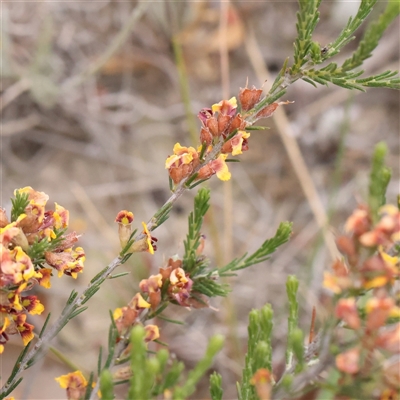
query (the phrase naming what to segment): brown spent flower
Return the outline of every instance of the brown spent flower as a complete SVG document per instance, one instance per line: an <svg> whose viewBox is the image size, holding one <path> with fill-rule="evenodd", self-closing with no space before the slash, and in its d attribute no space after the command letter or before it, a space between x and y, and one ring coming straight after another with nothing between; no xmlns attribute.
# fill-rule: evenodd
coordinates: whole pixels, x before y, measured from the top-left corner
<svg viewBox="0 0 400 400"><path fill-rule="evenodd" d="M257 89L254 85L251 89L247 88L240 88L239 95L239 101L241 105L241 109L246 112L247 111L251 110L259 101L263 91L263 89Z"/></svg>

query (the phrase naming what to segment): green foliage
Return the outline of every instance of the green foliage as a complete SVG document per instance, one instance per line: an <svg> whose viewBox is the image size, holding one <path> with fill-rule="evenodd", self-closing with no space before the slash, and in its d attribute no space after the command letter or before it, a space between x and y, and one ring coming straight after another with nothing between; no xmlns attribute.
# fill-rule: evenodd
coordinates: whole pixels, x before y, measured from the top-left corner
<svg viewBox="0 0 400 400"><path fill-rule="evenodd" d="M178 400L187 398L194 393L196 385L206 372L211 366L216 355L222 348L224 341L223 335L216 335L211 338L208 346L205 355L188 374L186 381L182 385L175 388L173 396L173 399Z"/></svg>
<svg viewBox="0 0 400 400"><path fill-rule="evenodd" d="M295 327L288 335L288 345L296 358L297 362L295 370L296 372L300 372L304 366L304 335L301 329Z"/></svg>
<svg viewBox="0 0 400 400"><path fill-rule="evenodd" d="M358 78L363 74L363 70L354 71L354 69L362 65L363 61L371 56L372 51L376 48L384 32L389 25L400 12L399 4L395 2L388 2L386 9L377 20L370 23L358 47L348 59L340 66L333 62L320 69L314 67L338 54L343 47L354 39L354 34L371 12L377 0L362 0L356 15L349 18L348 22L335 41L321 48L318 43L312 42L312 34L318 21L318 1L299 1L300 9L298 13L298 21L297 25L298 35L294 47L295 51L294 64L289 70L290 79L292 82L300 78L314 86L317 84L326 85L330 83L350 90L355 89L363 91L365 87L382 87L396 89L400 89L400 80L397 76L397 72L389 71L363 78ZM283 75L279 79L279 85L284 82Z"/></svg>
<svg viewBox="0 0 400 400"><path fill-rule="evenodd" d="M161 349L152 355L147 349L147 346L144 340L145 334L144 328L140 325L136 325L131 332L129 341L131 346L130 357L130 364L131 376L129 380L129 385L127 399L152 399L162 395L167 388L171 393L174 399L181 399L186 398L194 392L197 384L211 366L215 355L221 350L224 340L222 336L218 335L211 338L204 356L190 372L189 370L184 379L182 375L185 368L183 363L171 358L167 349ZM125 382L125 381L114 382L112 375L110 372L111 361L115 356L115 350L117 335L116 327L114 322L112 322L109 335L109 356L103 368L101 368L101 357L99 357L98 366L98 371L100 378L100 389L102 393L102 398L107 399L114 399L114 385Z"/></svg>
<svg viewBox="0 0 400 400"><path fill-rule="evenodd" d="M248 257L246 252L242 257L235 259L225 266L218 270L220 276L228 276L234 271L240 270L264 261L268 260L270 255L280 246L288 241L292 231L292 223L288 222L282 222L279 226L274 237L265 241L258 250L256 250L253 254Z"/></svg>
<svg viewBox="0 0 400 400"><path fill-rule="evenodd" d="M297 14L297 24L296 24L298 35L294 44L294 64L291 69L291 73L294 75L298 73L303 65L308 61L307 56L309 54L312 44L312 34L319 20L319 13L318 8L320 4L321 0L299 0L299 10Z"/></svg>
<svg viewBox="0 0 400 400"><path fill-rule="evenodd" d="M25 212L25 208L28 206L29 202L28 197L28 193L21 193L18 191L16 191L15 196L15 198L11 198L12 207L11 212L11 222L13 222L17 220L19 216Z"/></svg>
<svg viewBox="0 0 400 400"><path fill-rule="evenodd" d="M113 377L110 371L108 370L103 370L100 376L100 388L102 399L111 400L115 398L114 393L114 388Z"/></svg>
<svg viewBox="0 0 400 400"><path fill-rule="evenodd" d="M66 228L62 229L54 229L55 237L56 238L52 238L49 242L47 239L41 239L43 240L36 239L34 243L32 243L27 251L27 255L31 258L33 264L37 267L43 267L45 260L44 253L48 251L52 251L61 245L65 238L63 236L66 232Z"/></svg>
<svg viewBox="0 0 400 400"><path fill-rule="evenodd" d="M191 273L195 271L197 264L198 257L196 252L200 244L201 233L201 229L205 213L206 213L209 207L210 192L209 189L201 188L194 199L194 211L190 213L188 220L188 232L186 240L184 242L185 252L183 260L183 266L184 270Z"/></svg>
<svg viewBox="0 0 400 400"><path fill-rule="evenodd" d="M221 284L215 281L210 272L209 276L195 279L192 287L195 292L199 292L209 297L215 297L217 296L226 297L231 291L228 284Z"/></svg>
<svg viewBox="0 0 400 400"><path fill-rule="evenodd" d="M165 205L160 208L154 216L153 218L154 220L153 228L151 229L154 229L162 224L169 218L169 214L173 206L171 203L166 203Z"/></svg>
<svg viewBox="0 0 400 400"><path fill-rule="evenodd" d="M375 218L377 217L378 209L386 203L385 193L391 177L391 170L385 166L384 162L387 151L387 145L383 142L381 142L376 145L373 156L372 161L372 165L370 175L369 190L368 203L371 211Z"/></svg>
<svg viewBox="0 0 400 400"><path fill-rule="evenodd" d="M288 343L286 351L286 360L287 368L291 366L292 361L293 349L293 344L292 340L290 340L293 333L297 327L298 321L298 307L297 294L299 283L297 278L293 275L287 277L286 287L287 295L289 302L288 328Z"/></svg>
<svg viewBox="0 0 400 400"><path fill-rule="evenodd" d="M179 379L180 379L185 368L184 364L175 360L170 361L171 365L167 366L167 362L169 357L169 352L163 349L156 353L161 365L160 370L161 376L158 377L159 383L155 387L153 391L153 397L164 393L165 390L168 389L172 390L173 387L178 384ZM160 362L160 352L162 355L162 359Z"/></svg>
<svg viewBox="0 0 400 400"><path fill-rule="evenodd" d="M237 383L238 393L238 398L241 400L252 400L257 398L254 386L250 383L256 371L262 368L272 371L272 350L271 339L273 324L273 311L270 304L266 304L261 310L252 310L249 315L248 338L248 350L245 359L245 366L242 373L242 383Z"/></svg>
<svg viewBox="0 0 400 400"><path fill-rule="evenodd" d="M303 80L315 86L315 82L324 85L331 83L349 90L356 89L362 91L364 91L363 87L383 87L395 89L400 89L400 78L393 78L398 72L386 71L383 73L360 79L355 79L363 73L363 71L349 72L342 71L334 62L319 70L312 69L303 71Z"/></svg>
<svg viewBox="0 0 400 400"><path fill-rule="evenodd" d="M215 372L214 373L210 375L210 391L211 399L214 400L222 400L223 393L222 384L222 379L221 375Z"/></svg>
<svg viewBox="0 0 400 400"><path fill-rule="evenodd" d="M156 375L159 370L160 363L158 359L154 357L147 357L147 352L146 345L144 341L145 332L143 327L137 324L131 331L130 341L132 350L131 353L130 363L132 374L130 381L128 395L127 399L150 399Z"/></svg>
<svg viewBox="0 0 400 400"><path fill-rule="evenodd" d="M360 26L368 16L372 10L377 0L362 0L356 15L349 18L348 22L339 35L336 40L328 45L328 51L323 55L322 60L325 60L339 53L342 48L347 44L354 39L354 33Z"/></svg>
<svg viewBox="0 0 400 400"><path fill-rule="evenodd" d="M389 1L385 10L376 21L371 22L367 28L361 41L360 42L358 47L350 58L344 61L342 68L343 71L348 71L353 69L362 65L363 61L371 56L373 51L377 46L383 34L392 21L399 15L400 9L400 3L398 2Z"/></svg>

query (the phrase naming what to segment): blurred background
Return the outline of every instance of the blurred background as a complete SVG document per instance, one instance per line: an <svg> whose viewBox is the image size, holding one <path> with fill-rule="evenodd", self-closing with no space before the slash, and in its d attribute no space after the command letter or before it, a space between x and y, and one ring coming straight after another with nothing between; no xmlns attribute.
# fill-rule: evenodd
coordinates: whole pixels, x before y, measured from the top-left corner
<svg viewBox="0 0 400 400"><path fill-rule="evenodd" d="M144 2L110 0L98 2L2 2L1 167L1 205L9 212L14 189L30 186L49 195L49 209L55 201L70 210L70 229L82 234L80 242L87 254L84 273L77 279L53 277L52 290L36 290L47 310L57 316L73 287L80 290L120 252L115 217L122 208L134 211L136 228L149 219L169 196L168 177L163 165L176 142L192 146L200 125L195 116L201 108L238 94L239 88L254 85L268 89L285 59L293 54L297 2L250 1ZM374 145L384 139L390 150L386 163L394 170L387 201L394 202L399 189L399 93L393 90L369 89L366 94L335 87L314 87L300 80L290 87L283 99L295 102L283 107L289 121L261 120L270 130L251 133L248 152L241 156L241 163L229 164L233 179L226 184L214 178L207 184L212 189L211 206L203 228L207 238L205 252L218 267L247 251L252 252L274 233L281 220L294 221L293 238L268 261L244 271L230 280L233 290L229 300L212 299L211 305L220 311L206 309L190 311L171 305L168 316L185 322L184 327L160 321L162 341L170 344L169 350L191 367L203 356L209 337L217 332L226 336L226 346L215 361L215 369L223 375L226 399L236 399L235 382L241 374L246 348L248 311L269 302L275 307L275 366L283 365L287 311L284 285L288 274L296 273L300 280L301 324L305 331L309 329L312 306L317 306L317 319L323 319L323 311L318 308L323 295L321 287L323 270L331 265L332 255L303 189L316 188L317 197L330 221L329 235L342 231L344 221L367 191L370 160ZM168 221L153 233L159 239L156 255L137 254L116 272L130 271L128 277L107 281L89 303L89 310L72 321L52 344L85 373L96 369L99 347L106 344L110 309L127 304L136 292L141 279L157 272L174 253L181 256L195 190L185 193L175 206ZM14 397L24 399L63 399L66 395L53 378L72 370L50 352L28 372ZM357 7L357 1L321 2L321 20L313 38L323 46L333 41ZM390 26L365 68L367 74L399 69L399 20ZM23 343L14 335L1 360L1 376L6 379ZM282 136L290 137L291 146L298 144L302 153L295 157L282 145ZM338 55L338 62L348 57L358 44L357 38ZM203 381L193 399L208 397L208 382ZM306 175L295 173L302 160L307 164ZM30 319L36 327L43 323L44 315ZM372 18L383 9L385 2L378 2Z"/></svg>

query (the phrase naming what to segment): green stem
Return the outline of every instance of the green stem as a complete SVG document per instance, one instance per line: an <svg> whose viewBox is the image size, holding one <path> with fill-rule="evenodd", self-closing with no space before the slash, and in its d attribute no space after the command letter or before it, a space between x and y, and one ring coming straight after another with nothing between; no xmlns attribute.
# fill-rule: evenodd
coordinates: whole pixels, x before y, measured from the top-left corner
<svg viewBox="0 0 400 400"><path fill-rule="evenodd" d="M180 42L175 35L172 39L172 43L175 59L176 64L178 72L180 89L188 126L189 133L194 146L197 142L197 127L196 122L191 105L190 98L190 94L188 78L187 72L183 56L182 48Z"/></svg>

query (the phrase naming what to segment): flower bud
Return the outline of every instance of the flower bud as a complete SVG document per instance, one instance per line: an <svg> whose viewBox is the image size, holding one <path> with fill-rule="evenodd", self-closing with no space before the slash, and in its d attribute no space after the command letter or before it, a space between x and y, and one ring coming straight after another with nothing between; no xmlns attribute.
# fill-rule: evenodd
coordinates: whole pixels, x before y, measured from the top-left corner
<svg viewBox="0 0 400 400"><path fill-rule="evenodd" d="M253 86L251 89L247 88L240 88L239 97L240 104L243 111L248 111L254 107L259 101L260 98L263 91L262 89L257 89Z"/></svg>
<svg viewBox="0 0 400 400"><path fill-rule="evenodd" d="M129 240L132 231L132 227L131 223L132 223L134 218L134 214L132 212L125 210L121 210L117 215L115 222L118 222L119 226L118 230L120 243L121 244L121 248L124 249Z"/></svg>

